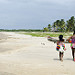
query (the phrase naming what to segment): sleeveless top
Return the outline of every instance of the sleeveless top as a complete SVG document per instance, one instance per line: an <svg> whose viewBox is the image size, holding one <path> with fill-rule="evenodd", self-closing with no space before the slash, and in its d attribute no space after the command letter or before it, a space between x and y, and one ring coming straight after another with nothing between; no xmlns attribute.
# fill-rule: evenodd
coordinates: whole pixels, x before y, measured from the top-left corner
<svg viewBox="0 0 75 75"><path fill-rule="evenodd" d="M63 42L59 42L59 43L56 48L57 51L64 52L66 50L65 45Z"/></svg>
<svg viewBox="0 0 75 75"><path fill-rule="evenodd" d="M75 36L72 36L71 48L74 49L75 49Z"/></svg>

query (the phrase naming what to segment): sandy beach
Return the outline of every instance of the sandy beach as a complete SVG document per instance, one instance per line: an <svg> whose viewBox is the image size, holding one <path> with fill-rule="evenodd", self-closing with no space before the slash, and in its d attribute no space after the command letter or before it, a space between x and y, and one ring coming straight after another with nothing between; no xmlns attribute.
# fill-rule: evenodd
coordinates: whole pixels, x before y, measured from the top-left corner
<svg viewBox="0 0 75 75"><path fill-rule="evenodd" d="M70 44L66 44L66 47L67 49L64 54L63 62L59 61L58 51L57 53L56 48L56 44L52 42L48 41L46 37L33 37L29 35L19 34L18 34L14 32L0 32L0 75L75 75L75 63L72 59L71 49L70 48Z"/></svg>

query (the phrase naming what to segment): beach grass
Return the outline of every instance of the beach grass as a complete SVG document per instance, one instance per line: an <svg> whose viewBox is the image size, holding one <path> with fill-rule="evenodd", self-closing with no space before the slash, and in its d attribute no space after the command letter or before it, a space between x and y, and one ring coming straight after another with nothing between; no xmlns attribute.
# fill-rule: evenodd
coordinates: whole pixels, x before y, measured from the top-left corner
<svg viewBox="0 0 75 75"><path fill-rule="evenodd" d="M60 32L22 32L24 33L19 33L22 34L29 35L37 37L45 37L49 36L54 37L58 37L59 35L63 35L64 37L69 36L73 35L72 34L72 32L66 32L68 33Z"/></svg>

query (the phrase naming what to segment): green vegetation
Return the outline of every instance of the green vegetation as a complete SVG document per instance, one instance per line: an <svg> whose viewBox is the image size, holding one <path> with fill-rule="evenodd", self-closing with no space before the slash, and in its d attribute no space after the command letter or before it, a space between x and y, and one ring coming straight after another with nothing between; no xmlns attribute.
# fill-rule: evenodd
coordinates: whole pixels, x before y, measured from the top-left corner
<svg viewBox="0 0 75 75"><path fill-rule="evenodd" d="M51 24L48 24L48 27L44 27L43 31L46 32L50 32L52 27Z"/></svg>
<svg viewBox="0 0 75 75"><path fill-rule="evenodd" d="M19 33L22 34L29 35L39 37L48 37L46 36L54 37L58 37L59 35L63 35L64 37L69 36L73 35L71 34L73 33L65 33L61 32L63 33L55 32L49 32L51 33L47 32L42 33L44 32L22 32L24 33Z"/></svg>
<svg viewBox="0 0 75 75"><path fill-rule="evenodd" d="M27 29L17 29L19 30L14 29L10 30L4 29L0 29L0 32L5 32L3 31L8 32L43 32L43 30L38 29L40 30L36 29L38 30L33 29L35 30L30 29L26 30Z"/></svg>
<svg viewBox="0 0 75 75"><path fill-rule="evenodd" d="M61 32L43 32L43 30L29 30L31 29L27 30L22 29L16 30L8 30L0 29L0 32L16 32L22 34L34 36L39 37L45 37L49 36L53 37L57 37L62 34L64 37L69 36L70 36L74 33L70 32L65 32L67 33Z"/></svg>

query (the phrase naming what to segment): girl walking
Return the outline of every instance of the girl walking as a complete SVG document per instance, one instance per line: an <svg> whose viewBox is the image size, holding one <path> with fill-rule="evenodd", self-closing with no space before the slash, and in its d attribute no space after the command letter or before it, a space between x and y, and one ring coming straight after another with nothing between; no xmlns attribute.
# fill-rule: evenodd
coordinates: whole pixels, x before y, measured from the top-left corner
<svg viewBox="0 0 75 75"><path fill-rule="evenodd" d="M67 41L71 40L71 47L72 51L73 61L75 61L75 30L73 34L70 38L69 36L69 40L68 38Z"/></svg>
<svg viewBox="0 0 75 75"><path fill-rule="evenodd" d="M59 40L57 41L57 45L56 50L59 51L59 57L60 61L64 61L63 60L64 51L66 50L64 42L63 35L59 35Z"/></svg>

